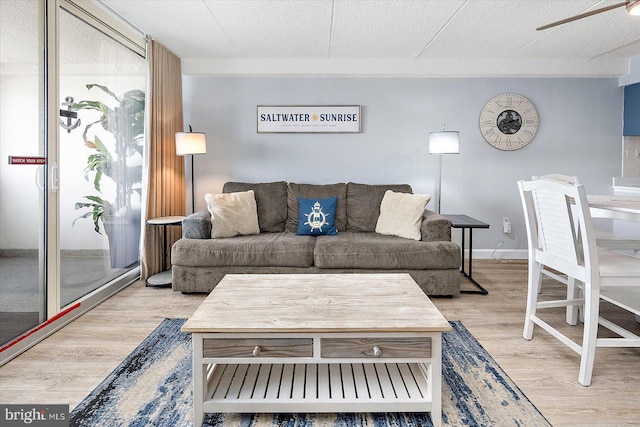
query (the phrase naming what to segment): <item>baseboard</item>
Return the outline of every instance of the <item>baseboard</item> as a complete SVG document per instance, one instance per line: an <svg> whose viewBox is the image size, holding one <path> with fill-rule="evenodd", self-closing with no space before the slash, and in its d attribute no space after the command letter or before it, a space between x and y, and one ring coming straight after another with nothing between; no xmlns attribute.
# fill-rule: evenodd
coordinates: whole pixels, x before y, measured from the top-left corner
<svg viewBox="0 0 640 427"><path fill-rule="evenodd" d="M61 249L59 254L63 257L109 257L109 250L105 249ZM0 249L0 257L37 257L39 253L38 249Z"/></svg>
<svg viewBox="0 0 640 427"><path fill-rule="evenodd" d="M37 257L39 253L38 249L0 249L0 257Z"/></svg>
<svg viewBox="0 0 640 427"><path fill-rule="evenodd" d="M528 249L501 249L497 250L491 249L473 249L473 259L489 259L502 260L513 259L524 260L528 259ZM465 260L468 260L469 254L467 249L465 252Z"/></svg>

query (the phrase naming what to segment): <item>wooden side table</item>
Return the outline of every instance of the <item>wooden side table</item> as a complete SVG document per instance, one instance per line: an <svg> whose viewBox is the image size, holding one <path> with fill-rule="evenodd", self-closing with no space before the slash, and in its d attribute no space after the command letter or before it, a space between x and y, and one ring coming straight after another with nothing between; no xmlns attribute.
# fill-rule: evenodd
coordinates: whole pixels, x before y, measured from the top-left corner
<svg viewBox="0 0 640 427"><path fill-rule="evenodd" d="M460 293L473 294L480 294L485 295L489 292L475 280L472 278L472 261L473 229L478 228L489 228L489 224L483 222L465 215L455 214L441 214L451 221L452 225L452 228L458 228L462 229L462 237L461 244L462 248L461 273L473 283L479 290L461 290ZM465 272L465 230L469 229L469 249L468 272Z"/></svg>
<svg viewBox="0 0 640 427"><path fill-rule="evenodd" d="M157 287L166 286L170 286L172 282L172 273L170 269L167 269L165 264L166 254L163 253L163 271L155 274L147 278L146 282L146 286ZM169 216L165 217L160 217L147 220L147 224L157 226L163 226L163 252L166 247L167 230L167 226L174 226L181 225L184 218L184 216Z"/></svg>

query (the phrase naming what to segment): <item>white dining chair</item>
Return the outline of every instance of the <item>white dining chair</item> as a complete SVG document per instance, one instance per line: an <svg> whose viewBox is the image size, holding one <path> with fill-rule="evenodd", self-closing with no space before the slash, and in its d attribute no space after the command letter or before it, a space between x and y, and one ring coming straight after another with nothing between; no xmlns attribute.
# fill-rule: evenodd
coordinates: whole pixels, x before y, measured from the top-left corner
<svg viewBox="0 0 640 427"><path fill-rule="evenodd" d="M600 300L607 301L636 315L640 315L640 258L597 247L595 235L584 186L556 180L537 179L529 181L519 181L518 185L522 202L526 225L529 251L528 292L523 337L530 341L533 337L534 325L539 326L580 355L581 359L578 380L581 385L588 387L591 383L596 347L640 347L640 337L600 316ZM582 306L584 324L581 343L576 342L540 317L538 310L550 308ZM568 292L566 299L547 301L538 301L543 268L550 268L574 280L582 295ZM598 323L619 336L612 338L598 338Z"/></svg>
<svg viewBox="0 0 640 427"><path fill-rule="evenodd" d="M632 251L636 256L640 254L640 240L634 239L604 230L595 228L596 245L613 250L628 251ZM567 298L575 298L578 294L578 290L573 279L564 275L560 275L549 269L543 268L541 273L559 282L564 283L567 287ZM581 184L577 176L554 173L538 176L532 176L533 180L539 179L559 181L575 185ZM575 325L579 314L577 307L567 307L566 320L568 324ZM636 320L640 323L640 316L636 316ZM541 283L538 291L541 292Z"/></svg>
<svg viewBox="0 0 640 427"><path fill-rule="evenodd" d="M540 273L557 281L567 286L567 299L576 299L579 295L579 290L575 282L575 278L563 274L559 274L555 271L547 268L543 265L541 268ZM540 176L532 176L532 180L539 180L537 179L556 181L575 185L579 185L579 177L554 173ZM573 305L567 307L566 314L566 322L571 325L576 325L578 317L578 307ZM538 293L542 292L542 277L538 284Z"/></svg>

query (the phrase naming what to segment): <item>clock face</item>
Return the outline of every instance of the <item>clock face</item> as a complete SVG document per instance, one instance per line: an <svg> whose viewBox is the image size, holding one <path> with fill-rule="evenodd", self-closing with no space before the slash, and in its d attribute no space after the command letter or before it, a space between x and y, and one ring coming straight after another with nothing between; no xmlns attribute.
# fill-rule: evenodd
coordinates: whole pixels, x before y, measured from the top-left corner
<svg viewBox="0 0 640 427"><path fill-rule="evenodd" d="M516 150L524 147L532 140L537 131L539 122L536 109L528 99L518 94L506 93L497 96L487 102L480 115L480 126L481 132L486 141L496 148L508 151Z"/></svg>

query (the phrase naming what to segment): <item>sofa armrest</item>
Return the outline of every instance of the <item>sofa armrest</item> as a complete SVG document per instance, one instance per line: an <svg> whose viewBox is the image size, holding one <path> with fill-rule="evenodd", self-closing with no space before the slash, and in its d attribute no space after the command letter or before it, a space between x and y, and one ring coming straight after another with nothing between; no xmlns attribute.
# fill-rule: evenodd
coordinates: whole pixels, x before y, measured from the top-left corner
<svg viewBox="0 0 640 427"><path fill-rule="evenodd" d="M451 241L451 221L442 215L429 210L424 211L421 223L421 240L429 242L434 241Z"/></svg>
<svg viewBox="0 0 640 427"><path fill-rule="evenodd" d="M199 239L207 239L211 238L211 213L207 210L202 210L186 217L182 222L182 238Z"/></svg>

